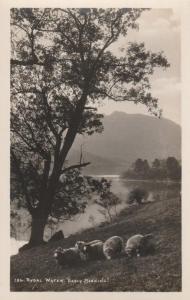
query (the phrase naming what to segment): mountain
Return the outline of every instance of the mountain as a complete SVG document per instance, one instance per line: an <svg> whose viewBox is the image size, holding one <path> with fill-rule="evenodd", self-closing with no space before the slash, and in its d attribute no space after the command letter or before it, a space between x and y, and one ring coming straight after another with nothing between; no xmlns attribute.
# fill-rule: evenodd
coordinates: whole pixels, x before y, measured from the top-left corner
<svg viewBox="0 0 190 300"><path fill-rule="evenodd" d="M128 163L124 160L120 159L119 160L115 160L111 158L109 159L100 155L99 156L85 151L83 155L83 161L86 162L90 162L91 164L83 169L83 173L86 174L91 175L110 174L120 174L123 169L123 166L127 164ZM68 157L69 164L73 163L77 163L79 162L80 152L76 151L77 150L72 150L70 155Z"/></svg>
<svg viewBox="0 0 190 300"><path fill-rule="evenodd" d="M126 170L137 158L147 159L150 162L156 158L166 158L169 156L174 156L179 159L181 158L181 127L170 120L162 118L160 119L154 117L138 114L127 114L123 112L115 112L108 116L105 116L103 121L104 129L103 133L84 137L79 136L76 140L68 157L70 164L79 161L81 143L83 150L83 160L91 162L91 165L85 168L84 172L88 174L119 174Z"/></svg>

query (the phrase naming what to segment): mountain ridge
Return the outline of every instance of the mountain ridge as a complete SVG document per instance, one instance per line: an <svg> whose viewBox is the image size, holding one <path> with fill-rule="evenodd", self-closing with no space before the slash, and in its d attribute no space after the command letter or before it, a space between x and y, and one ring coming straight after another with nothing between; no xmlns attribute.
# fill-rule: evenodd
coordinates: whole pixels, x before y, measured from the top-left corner
<svg viewBox="0 0 190 300"><path fill-rule="evenodd" d="M84 169L84 173L91 174L115 174L116 170L119 175L128 168L138 158L146 159L150 162L156 158L163 159L169 156L174 156L179 160L181 157L181 126L168 119L138 114L129 114L122 112L116 111L110 115L104 117L103 122L104 130L101 134L96 133L91 136L78 136L69 154L68 159L70 163L79 161L81 144L83 149L83 157L85 161L91 161L91 165Z"/></svg>

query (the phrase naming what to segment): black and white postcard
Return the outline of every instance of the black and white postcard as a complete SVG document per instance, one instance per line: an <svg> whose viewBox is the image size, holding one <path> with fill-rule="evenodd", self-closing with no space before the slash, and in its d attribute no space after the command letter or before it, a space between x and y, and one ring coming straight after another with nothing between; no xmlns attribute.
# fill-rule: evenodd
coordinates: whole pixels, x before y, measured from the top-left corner
<svg viewBox="0 0 190 300"><path fill-rule="evenodd" d="M188 244L188 170L188 87L186 82L188 73L188 20L189 1L94 1L2 1L2 61L3 103L1 107L3 141L1 158L5 157L1 166L2 189L3 214L1 227L3 239L2 244L3 262L1 273L8 284L0 286L5 297L20 297L17 292L26 292L29 297L38 297L39 292L48 292L47 297L63 297L62 292L106 292L106 297L145 297L149 299L165 297L163 292L170 292L169 296L186 299L188 295L188 267L189 263ZM7 57L3 56L7 47ZM124 292L117 294L108 292Z"/></svg>

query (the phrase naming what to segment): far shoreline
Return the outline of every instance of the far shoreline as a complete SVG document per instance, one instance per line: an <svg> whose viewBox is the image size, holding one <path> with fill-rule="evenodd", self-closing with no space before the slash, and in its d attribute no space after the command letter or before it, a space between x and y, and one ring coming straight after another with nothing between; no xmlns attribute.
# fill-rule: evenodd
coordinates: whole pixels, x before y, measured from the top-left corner
<svg viewBox="0 0 190 300"><path fill-rule="evenodd" d="M118 178L122 180L133 182L156 182L160 183L158 182L169 183L181 183L181 180L161 179L163 180L159 179L134 179L122 177L122 175L114 174L91 174L89 175L90 174L84 176L88 176L96 178Z"/></svg>

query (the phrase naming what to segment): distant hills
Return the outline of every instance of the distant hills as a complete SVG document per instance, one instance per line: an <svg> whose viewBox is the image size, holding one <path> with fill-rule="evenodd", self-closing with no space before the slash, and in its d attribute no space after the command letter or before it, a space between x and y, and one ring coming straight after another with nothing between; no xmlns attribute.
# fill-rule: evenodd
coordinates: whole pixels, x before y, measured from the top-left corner
<svg viewBox="0 0 190 300"><path fill-rule="evenodd" d="M150 162L156 158L166 158L169 156L174 156L179 160L181 157L181 127L172 121L163 118L159 119L155 117L138 114L127 114L123 112L115 112L108 116L105 116L103 121L104 129L103 133L84 137L78 136L68 157L69 164L79 162L81 143L83 150L83 159L85 162L90 161L91 165L83 169L85 174L120 174L124 171L138 158L146 159Z"/></svg>

